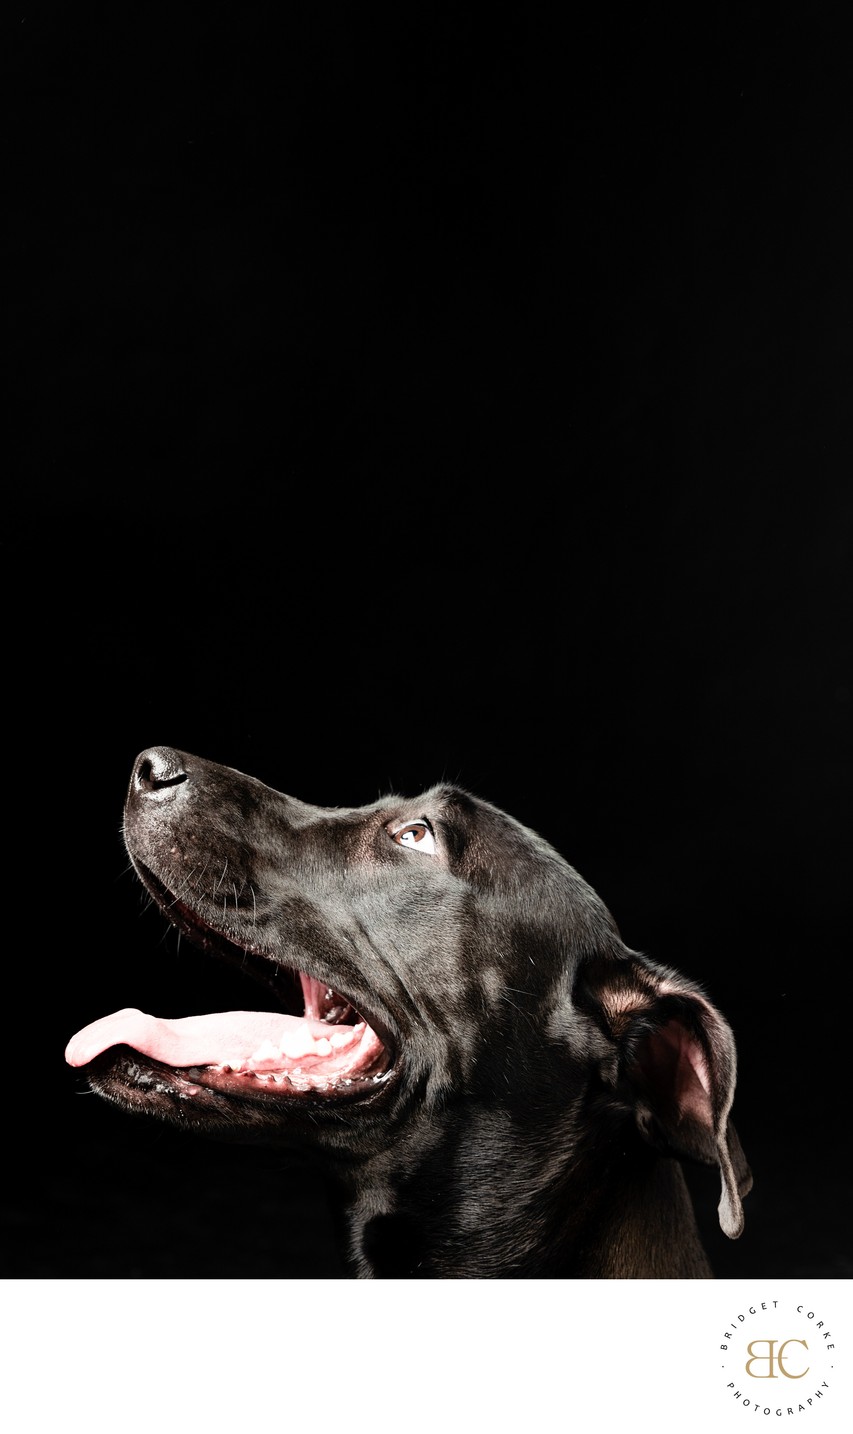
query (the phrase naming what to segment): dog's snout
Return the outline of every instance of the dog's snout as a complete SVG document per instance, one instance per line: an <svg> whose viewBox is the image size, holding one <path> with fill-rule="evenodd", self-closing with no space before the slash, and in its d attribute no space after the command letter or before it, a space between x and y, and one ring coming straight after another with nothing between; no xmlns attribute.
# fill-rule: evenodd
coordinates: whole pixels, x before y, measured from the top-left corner
<svg viewBox="0 0 853 1434"><path fill-rule="evenodd" d="M179 785L189 780L182 754L167 747L149 748L138 757L133 776L133 787L138 794L143 795Z"/></svg>

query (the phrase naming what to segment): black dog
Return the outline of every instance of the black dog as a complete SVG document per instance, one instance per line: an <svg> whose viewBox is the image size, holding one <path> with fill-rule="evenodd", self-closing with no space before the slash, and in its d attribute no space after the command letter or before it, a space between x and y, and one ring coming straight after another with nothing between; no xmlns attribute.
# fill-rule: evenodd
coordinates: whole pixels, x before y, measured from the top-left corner
<svg viewBox="0 0 853 1434"><path fill-rule="evenodd" d="M752 1181L729 1116L735 1085L735 1047L730 1027L699 988L624 946L609 912L571 866L545 841L500 810L454 786L439 786L412 800L394 797L357 809L311 807L230 769L163 747L138 757L125 806L124 837L137 874L170 920L204 951L233 962L266 986L268 1010L162 1020L129 1009L97 1021L72 1038L65 1055L101 1094L130 1111L147 1112L215 1135L316 1149L341 1190L347 1264L358 1277L708 1278L711 1274L678 1156L720 1165L720 1226L733 1239L744 1225L741 1202Z"/></svg>

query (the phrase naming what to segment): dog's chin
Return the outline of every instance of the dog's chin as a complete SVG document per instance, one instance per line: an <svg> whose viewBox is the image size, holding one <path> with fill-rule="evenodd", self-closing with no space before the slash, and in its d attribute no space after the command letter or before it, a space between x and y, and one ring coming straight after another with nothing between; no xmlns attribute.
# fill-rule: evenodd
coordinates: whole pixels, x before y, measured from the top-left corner
<svg viewBox="0 0 853 1434"><path fill-rule="evenodd" d="M260 1136L271 1133L283 1136L306 1120L315 1133L324 1110L333 1118L340 1114L339 1107L383 1101L395 1082L396 1070L386 1052L387 1065L363 1075L353 1074L336 1081L319 1077L310 1085L297 1076L289 1080L277 1072L236 1073L211 1067L173 1067L126 1046L114 1046L94 1058L85 1068L86 1079L94 1091L127 1111L154 1116L186 1126L239 1135L254 1131Z"/></svg>

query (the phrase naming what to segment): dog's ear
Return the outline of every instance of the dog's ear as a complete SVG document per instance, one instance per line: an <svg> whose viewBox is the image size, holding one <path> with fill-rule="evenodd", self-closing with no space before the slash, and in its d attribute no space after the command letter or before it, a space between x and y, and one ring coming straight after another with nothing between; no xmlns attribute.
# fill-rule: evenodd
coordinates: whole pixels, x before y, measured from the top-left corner
<svg viewBox="0 0 853 1434"><path fill-rule="evenodd" d="M593 1003L593 1013L617 1048L617 1062L611 1075L631 1092L638 1129L649 1142L669 1152L719 1166L723 1186L717 1213L723 1232L733 1240L741 1234L744 1222L742 1199L752 1186L752 1177L729 1114L734 1097L736 1074L736 1048L730 1025L701 990L674 971L657 966L631 951L623 957L591 960L582 968L580 993Z"/></svg>

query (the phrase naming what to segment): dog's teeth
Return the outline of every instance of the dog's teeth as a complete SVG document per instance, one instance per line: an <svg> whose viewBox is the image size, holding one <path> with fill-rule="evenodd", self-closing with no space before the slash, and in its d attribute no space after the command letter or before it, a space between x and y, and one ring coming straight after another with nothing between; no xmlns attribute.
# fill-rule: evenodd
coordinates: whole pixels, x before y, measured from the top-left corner
<svg viewBox="0 0 853 1434"><path fill-rule="evenodd" d="M278 1063L284 1050L283 1046L279 1048L270 1040L265 1040L252 1054L249 1058L248 1064L254 1067L271 1063Z"/></svg>
<svg viewBox="0 0 853 1434"><path fill-rule="evenodd" d="M291 1059L311 1054L314 1050L314 1038L307 1029L298 1027L295 1029L286 1031L282 1036L280 1042L280 1050L274 1052L276 1057L283 1055ZM271 1043L264 1043L265 1046Z"/></svg>

